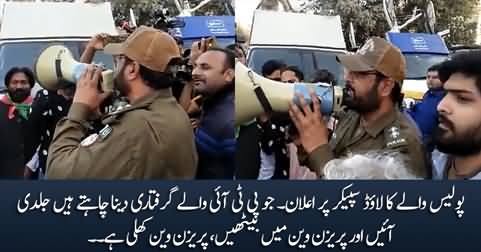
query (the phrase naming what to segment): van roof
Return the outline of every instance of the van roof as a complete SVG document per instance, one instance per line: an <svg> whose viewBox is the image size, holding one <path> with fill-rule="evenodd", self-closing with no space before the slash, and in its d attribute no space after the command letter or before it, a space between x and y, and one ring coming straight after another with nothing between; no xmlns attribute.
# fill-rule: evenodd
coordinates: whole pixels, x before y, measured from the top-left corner
<svg viewBox="0 0 481 252"><path fill-rule="evenodd" d="M306 14L281 12L256 10L254 14L251 31L250 42L251 46L265 45L274 46L298 46L322 48L340 49L345 50L346 46L342 30L342 26L340 16L326 16Z"/></svg>
<svg viewBox="0 0 481 252"><path fill-rule="evenodd" d="M402 33L388 32L387 37L390 42L396 46L404 53L410 53L433 54L441 54L446 55L450 53L442 37L437 34L417 33Z"/></svg>
<svg viewBox="0 0 481 252"><path fill-rule="evenodd" d="M112 15L110 2L93 4L79 3L49 2L1 2L1 15L0 39L25 38L64 37L91 37L95 34L100 33L107 33L113 35L118 35Z"/></svg>

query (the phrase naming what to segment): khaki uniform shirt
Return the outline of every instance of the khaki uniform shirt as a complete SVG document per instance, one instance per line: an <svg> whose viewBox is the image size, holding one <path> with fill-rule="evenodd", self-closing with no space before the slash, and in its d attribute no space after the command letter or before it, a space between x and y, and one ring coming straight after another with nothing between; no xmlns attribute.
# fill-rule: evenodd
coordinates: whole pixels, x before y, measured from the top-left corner
<svg viewBox="0 0 481 252"><path fill-rule="evenodd" d="M47 165L47 178L52 179L186 179L194 178L197 168L197 156L192 128L186 113L180 106L172 95L170 89L156 91L152 94L143 98L132 105L108 114L101 122L106 126L97 133L86 136L88 128L87 118L90 113L88 108L85 104L74 103L71 108L67 117L59 121L50 148Z"/></svg>
<svg viewBox="0 0 481 252"><path fill-rule="evenodd" d="M427 166L427 158L422 143L414 125L412 125L404 115L396 107L392 112L387 114L378 120L375 124L365 128L361 123L361 115L354 111L349 111L340 118L338 125L330 140L329 144L323 145L314 150L308 157L308 167L322 177L324 174L323 169L326 163L332 159L345 157L351 154L360 154L372 151L398 152L403 154L408 158L406 166L412 174L421 177L430 177L430 167Z"/></svg>

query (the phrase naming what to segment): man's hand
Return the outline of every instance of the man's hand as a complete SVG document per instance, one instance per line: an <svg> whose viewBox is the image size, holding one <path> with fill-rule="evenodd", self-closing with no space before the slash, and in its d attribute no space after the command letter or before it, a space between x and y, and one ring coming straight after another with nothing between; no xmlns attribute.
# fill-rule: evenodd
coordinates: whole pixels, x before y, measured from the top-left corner
<svg viewBox="0 0 481 252"><path fill-rule="evenodd" d="M328 143L328 130L322 118L320 110L320 103L317 96L312 92L310 93L313 104L314 111L313 112L305 101L303 95L297 94L303 111L304 112L300 111L296 104L290 103L289 110L289 114L297 129L299 133L299 138L302 145L307 153L310 153L320 146Z"/></svg>
<svg viewBox="0 0 481 252"><path fill-rule="evenodd" d="M105 99L111 95L111 93L101 93L98 88L101 77L102 69L98 68L93 65L89 65L86 70L82 75L79 81L78 81L76 90L73 101L75 103L81 103L87 105L90 109L93 112L98 110L100 105Z"/></svg>
<svg viewBox="0 0 481 252"><path fill-rule="evenodd" d="M199 126L199 121L200 123L199 119L193 118L190 119L191 123L193 129L197 129Z"/></svg>
<svg viewBox="0 0 481 252"><path fill-rule="evenodd" d="M201 110L199 105L197 104L197 100L201 99L202 97L203 96L199 95L195 97L190 101L190 102L189 106L187 110L187 114L191 115L192 114L198 113Z"/></svg>
<svg viewBox="0 0 481 252"><path fill-rule="evenodd" d="M29 167L27 166L26 165L24 169L24 173L23 175L24 179L28 180L32 178L33 177L33 173Z"/></svg>
<svg viewBox="0 0 481 252"><path fill-rule="evenodd" d="M203 37L201 40L193 43L191 48L190 61L190 62L193 66L195 62L199 56L207 50L207 44L205 39Z"/></svg>
<svg viewBox="0 0 481 252"><path fill-rule="evenodd" d="M107 43L107 39L109 35L105 33L100 33L102 34L97 34L93 37L91 39L88 43L87 46L87 48L91 48L96 50L100 50L104 49L104 48Z"/></svg>

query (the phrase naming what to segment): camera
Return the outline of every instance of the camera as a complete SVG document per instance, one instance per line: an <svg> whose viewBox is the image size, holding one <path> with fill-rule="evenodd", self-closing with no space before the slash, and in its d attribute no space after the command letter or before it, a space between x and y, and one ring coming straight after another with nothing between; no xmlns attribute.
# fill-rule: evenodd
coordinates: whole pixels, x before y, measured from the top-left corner
<svg viewBox="0 0 481 252"><path fill-rule="evenodd" d="M165 32L171 33L171 29L180 28L181 28L185 27L185 23L181 18L171 17L169 12L167 8L163 8L155 11L154 14L155 21L153 25L155 28L161 30Z"/></svg>

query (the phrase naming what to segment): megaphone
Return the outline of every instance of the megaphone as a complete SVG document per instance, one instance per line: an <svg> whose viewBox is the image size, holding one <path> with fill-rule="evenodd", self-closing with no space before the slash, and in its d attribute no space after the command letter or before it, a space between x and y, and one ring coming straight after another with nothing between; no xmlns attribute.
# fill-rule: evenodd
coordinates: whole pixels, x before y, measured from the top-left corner
<svg viewBox="0 0 481 252"><path fill-rule="evenodd" d="M34 70L39 84L45 89L53 91L64 87L61 81L65 80L73 83L77 83L81 76L87 68L88 64L77 62L68 48L61 45L53 45L43 50L35 63ZM113 70L104 70L102 73L102 79L100 85L102 91L107 92L113 91Z"/></svg>
<svg viewBox="0 0 481 252"><path fill-rule="evenodd" d="M328 85L330 84L318 83L313 84L307 83L294 83L296 84L278 82L263 77L255 73L238 61L235 67L235 123L238 125L251 121L265 111L262 100L267 100L272 111L277 112L287 112L289 107L289 102L299 103L296 93L302 94L307 103L311 103L310 90L312 89L321 101L321 113L327 115L342 110L343 106L343 89L339 87ZM259 94L259 88L263 91L264 95Z"/></svg>

